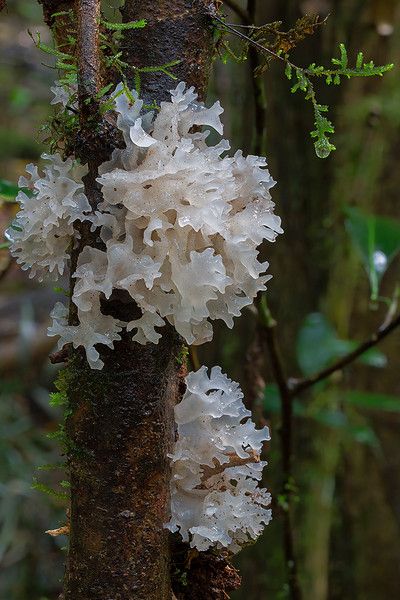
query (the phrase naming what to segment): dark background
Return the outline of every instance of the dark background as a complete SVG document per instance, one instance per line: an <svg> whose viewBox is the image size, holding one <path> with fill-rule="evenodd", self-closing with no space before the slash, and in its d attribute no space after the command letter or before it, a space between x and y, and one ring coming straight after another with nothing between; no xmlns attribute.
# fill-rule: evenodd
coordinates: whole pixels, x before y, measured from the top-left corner
<svg viewBox="0 0 400 600"><path fill-rule="evenodd" d="M400 89L398 66L383 78L353 80L336 87L317 86L320 101L328 103L336 128L336 153L326 160L317 159L309 132L313 125L312 109L300 94L292 95L280 64L273 64L263 77L266 95L267 155L271 172L278 183L272 193L286 233L274 244L263 249L273 275L268 295L287 376L298 377L320 369L351 347L342 341L363 341L383 322L399 281L400 217L399 201ZM393 334L372 354L295 401L296 542L305 600L383 600L400 597L400 441L399 331ZM43 534L64 523L66 505L56 494L64 492L62 470L37 467L60 462L56 443L46 435L56 431L60 415L48 402L56 372L47 359L54 340L45 336L49 313L58 292L29 280L9 258L6 249L0 251L0 522L0 600L41 600L58 598L66 540ZM27 31L39 31L43 42L51 43L38 5L30 0L11 0L0 16L0 178L16 183L28 162L38 162L46 133L40 129L50 111L50 86L56 77L52 57L38 51ZM281 20L287 29L302 14L315 12L329 17L327 24L295 50L292 58L298 65L327 64L338 54L338 42L345 42L352 62L359 50L378 64L399 63L400 29L400 6L395 0L297 1L258 1L257 22ZM278 502L282 477L279 447L279 401L267 359L257 345L255 313L248 309L232 331L218 325L214 341L198 350L202 364L220 364L230 377L240 381L259 421L268 421L273 435L264 480ZM234 147L252 153L256 136L253 85L249 62L223 64L216 60L209 98L219 97L224 108L225 135ZM243 551L238 558L244 580L242 590L234 598L250 600L287 598L282 547L282 525L277 506L274 519L256 545ZM360 229L373 228L375 249L394 258L381 278L378 301L372 301ZM2 236L18 207L1 195L0 224ZM345 221L348 206L359 208L358 221ZM32 488L34 478L56 492L46 494ZM254 382L263 393L253 399Z"/></svg>

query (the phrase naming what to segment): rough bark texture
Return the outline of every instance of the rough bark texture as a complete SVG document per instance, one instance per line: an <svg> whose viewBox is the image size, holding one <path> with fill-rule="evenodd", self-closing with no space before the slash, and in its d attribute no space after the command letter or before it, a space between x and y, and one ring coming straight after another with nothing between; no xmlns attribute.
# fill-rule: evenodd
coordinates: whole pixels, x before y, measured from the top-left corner
<svg viewBox="0 0 400 600"><path fill-rule="evenodd" d="M101 372L91 371L82 357L75 357L69 368L69 400L72 413L68 420L67 429L70 447L69 460L71 475L71 528L69 557L65 583L65 598L69 600L98 600L163 599L170 598L168 533L163 527L168 518L169 480L169 462L167 456L173 441L173 407L179 395L180 366L177 360L181 344L172 329L165 333L158 346L149 345L144 348L131 342L127 337L105 356L105 366Z"/></svg>
<svg viewBox="0 0 400 600"><path fill-rule="evenodd" d="M128 22L138 19L146 19L148 24L144 29L127 31L125 39L124 55L127 62L137 67L158 66L177 60L182 61L172 69L179 81L186 81L188 85L194 85L201 95L205 95L212 56L212 34L210 12L214 7L214 0L157 0L129 0L121 10L123 22ZM168 75L161 74L144 76L143 92L148 101L161 100L166 97L166 93L175 84Z"/></svg>
<svg viewBox="0 0 400 600"><path fill-rule="evenodd" d="M100 0L79 0L76 2L77 10L77 37L79 42L78 71L79 95L79 112L83 131L87 130L92 120L96 117L97 110L97 104L95 97L101 86L101 67L99 31L100 15L101 11L100 4Z"/></svg>
<svg viewBox="0 0 400 600"><path fill-rule="evenodd" d="M143 346L133 343L127 334L113 351L106 350L102 355L105 365L102 371L91 371L80 351L72 351L64 374L68 397L68 417L66 423L66 439L71 486L70 542L64 587L64 600L165 600L171 598L169 535L163 525L168 521L170 465L167 455L174 441L173 407L182 393L184 371L180 359L182 341L168 325L159 344ZM142 31L127 32L123 44L126 61L136 66L155 66L174 60L182 60L176 71L179 78L197 87L201 95L205 93L212 52L212 30L208 4L194 0L176 1L172 8L169 2L127 1L122 11L124 21L146 18L150 24ZM100 121L94 96L101 85L97 24L100 4L98 0L76 0L75 7L78 44L79 90L81 129L78 139L69 142L83 162L88 162L89 173L85 178L85 191L93 208L99 202L100 194L96 180L98 167L109 155L113 141L109 134L111 119ZM158 102L165 100L174 81L157 72L143 79L143 95ZM101 305L103 312L129 320L138 316L138 308L119 293ZM43 0L45 18L59 42L62 37L61 17L52 17L54 12L71 8L72 3ZM82 227L80 245L97 245L96 235ZM76 314L72 309L69 322L76 322ZM72 271L80 249L74 252Z"/></svg>
<svg viewBox="0 0 400 600"><path fill-rule="evenodd" d="M221 552L216 554L211 551L197 553L194 549L189 552L190 569L184 570L177 560L173 574L173 587L176 600L227 600L229 597L229 593L235 591L241 585L241 579L237 570L230 564L228 553ZM175 559L182 555L176 547ZM188 555L184 550L184 555Z"/></svg>

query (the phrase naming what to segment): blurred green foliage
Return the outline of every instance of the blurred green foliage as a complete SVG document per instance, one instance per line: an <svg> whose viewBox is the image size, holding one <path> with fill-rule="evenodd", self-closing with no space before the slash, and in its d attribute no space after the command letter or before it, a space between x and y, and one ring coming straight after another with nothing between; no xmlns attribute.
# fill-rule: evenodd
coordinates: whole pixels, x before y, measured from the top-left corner
<svg viewBox="0 0 400 600"><path fill-rule="evenodd" d="M312 313L306 317L305 321L299 332L297 342L297 359L301 370L304 375L311 375L321 370L354 350L358 345L356 341L344 340L339 338L334 328L322 314L318 313ZM385 367L387 363L385 355L377 348L372 348L360 356L359 361L364 364L375 367Z"/></svg>
<svg viewBox="0 0 400 600"><path fill-rule="evenodd" d="M308 376L336 361L376 329L396 306L399 277L400 225L398 203L399 176L398 161L400 110L400 84L397 71L376 82L356 82L322 95L322 101L330 104L336 122L339 153L327 162L316 161L308 137L314 118L304 110L302 99L287 94L287 81L273 68L266 72L268 153L271 171L279 183L273 196L283 217L285 236L267 253L274 276L268 292L288 377ZM399 340L398 333L350 367L294 401L295 427L296 540L306 600L383 600L400 596L397 567L400 556L398 533L400 526L400 452L398 445L400 423ZM6 250L0 250L0 431L0 600L56 600L61 586L64 540L43 534L65 523L65 501L31 487L66 492L62 471L37 467L62 463L55 443L47 435L56 432L61 415L57 407L48 405L56 373L46 361L51 348L44 334L55 291L32 283L8 260ZM38 161L43 148L40 127L49 114L49 88L56 76L26 31L39 32L44 44L51 43L37 2L14 0L0 16L0 106L0 222L3 233L13 217L15 185L27 162ZM383 65L400 54L399 16L381 14L383 2L354 1L333 7L331 1L258 3L258 18L264 22L279 18L289 24L312 6L333 12L325 29L298 50L296 65L329 60L342 38L353 57L361 47ZM281 479L279 443L280 399L269 365L257 343L255 315L250 310L230 331L218 325L214 342L199 349L201 363L222 365L231 377L241 382L258 420L271 425L272 441L267 451L268 465L264 478L275 499L279 499ZM245 584L235 597L251 600L288 598L279 503L275 502L274 519L258 543L238 556ZM235 146L251 152L256 127L252 79L244 63L217 65L210 95L219 97L226 108L226 133ZM381 36L377 28L382 19L395 27L390 37ZM106 3L108 22L113 21L112 3Z"/></svg>
<svg viewBox="0 0 400 600"><path fill-rule="evenodd" d="M400 251L400 220L366 213L355 207L348 207L344 210L347 217L346 223L346 227L352 241L360 253L366 270L369 277L371 289L371 300L377 300L379 293L379 285L384 275L394 258Z"/></svg>

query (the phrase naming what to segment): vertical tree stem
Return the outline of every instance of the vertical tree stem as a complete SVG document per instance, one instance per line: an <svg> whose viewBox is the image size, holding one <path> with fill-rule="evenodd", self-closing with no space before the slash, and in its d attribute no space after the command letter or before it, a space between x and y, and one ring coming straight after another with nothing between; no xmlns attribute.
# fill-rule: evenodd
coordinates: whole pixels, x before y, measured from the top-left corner
<svg viewBox="0 0 400 600"><path fill-rule="evenodd" d="M70 540L64 585L64 600L170 600L172 596L170 576L170 548L168 531L163 527L169 518L170 453L174 442L173 408L182 393L184 370L181 366L182 341L171 326L167 326L158 345L141 346L131 341L131 335L125 333L112 351L106 348L102 353L103 371L94 371L89 368L83 354L78 350L71 352L68 364L62 376L68 397L68 415L66 423L66 443L71 489ZM201 95L205 94L213 47L212 29L208 3L198 0L176 0L173 5L165 0L126 0L122 13L125 22L145 17L149 25L142 31L126 31L122 45L126 62L133 66L157 66L173 60L180 61L176 71L178 78L196 86ZM99 47L100 0L75 0L75 12L78 44L77 57L79 76L80 134L68 144L90 169L84 180L86 193L94 209L102 197L96 180L99 165L109 157L111 140L107 135L107 127L100 117L96 98L101 82ZM168 99L168 90L177 84L163 73L150 73L143 81L143 96L153 102ZM102 303L102 312L128 322L140 316L137 306L116 292L110 299ZM62 42L61 16L52 16L71 4L56 0L42 0L46 21L56 34L58 43ZM82 245L97 246L97 234L82 228L80 245L72 255L72 273ZM71 311L71 323L77 319Z"/></svg>
<svg viewBox="0 0 400 600"><path fill-rule="evenodd" d="M254 46L250 45L249 50L249 60L251 68L254 102L255 117L254 121L254 153L262 156L266 154L266 125L267 117L266 112L267 108L265 91L263 79L261 75L255 76L256 69L260 66L261 62L257 50ZM247 10L251 24L256 24L257 3L256 0L248 0L248 5Z"/></svg>
<svg viewBox="0 0 400 600"><path fill-rule="evenodd" d="M287 504L283 513L283 530L284 554L287 567L289 590L291 600L301 600L302 596L298 576L298 572L294 541L294 534L291 485L292 481L293 439L293 408L292 399L283 368L275 333L276 324L273 320L268 308L261 300L259 304L261 336L264 340L271 363L272 370L279 389L282 409L282 419L280 437L283 474L283 492L287 499ZM255 71L260 64L259 54L254 46L249 46L249 57L252 74L255 114L254 154L264 155L266 151L266 132L267 110L264 83L261 76L257 77L254 76ZM257 13L257 0L248 0L247 11L249 22L255 25Z"/></svg>
<svg viewBox="0 0 400 600"><path fill-rule="evenodd" d="M275 334L276 324L273 320L267 308L262 301L259 306L260 316L260 325L262 329L266 350L270 358L272 371L279 390L282 407L281 411L282 418L280 434L283 476L283 494L286 499L286 505L283 512L284 551L288 574L289 591L291 600L301 600L302 595L298 577L297 563L294 544L293 510L292 505L292 492L293 428L293 408L292 399L283 367Z"/></svg>

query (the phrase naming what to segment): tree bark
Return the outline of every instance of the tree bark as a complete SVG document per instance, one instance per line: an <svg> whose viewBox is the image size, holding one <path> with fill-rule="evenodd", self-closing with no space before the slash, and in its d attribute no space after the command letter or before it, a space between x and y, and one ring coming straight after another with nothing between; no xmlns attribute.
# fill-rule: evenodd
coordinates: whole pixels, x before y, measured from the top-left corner
<svg viewBox="0 0 400 600"><path fill-rule="evenodd" d="M148 24L143 30L127 30L125 34L124 55L126 62L137 67L158 66L174 61L181 61L172 70L178 81L185 81L189 86L194 85L201 97L205 95L207 87L213 52L211 12L217 2L216 0L157 0L127 0L121 11L123 23L144 18ZM165 100L168 96L168 90L176 86L169 76L163 73L145 75L143 82L143 96L151 102Z"/></svg>
<svg viewBox="0 0 400 600"><path fill-rule="evenodd" d="M141 346L132 342L128 334L113 349L101 352L105 365L102 371L91 371L81 351L71 351L68 364L62 376L68 397L68 416L66 422L66 444L71 487L70 542L64 585L64 600L165 600L171 598L169 535L164 526L169 518L169 491L170 469L168 456L174 441L173 407L182 393L184 369L180 359L182 341L171 326L167 326L158 345ZM134 66L158 66L174 60L181 60L175 71L177 77L196 87L201 95L205 94L213 47L210 9L214 2L179 0L173 3L127 0L121 11L124 22L146 17L148 24L144 30L126 31L123 43L125 61ZM89 173L85 178L85 192L94 208L101 197L96 181L98 167L111 151L109 127L100 122L91 135L89 123L97 120L95 94L101 84L96 26L99 4L96 0L77 0L76 4L81 130L75 153L89 166ZM177 84L162 73L150 73L143 80L143 97L159 103L168 98L168 90ZM102 305L103 312L128 320L137 317L137 307L116 294ZM58 38L62 35L57 17L53 17L54 12L71 5L65 2L43 0L45 18ZM84 230L80 245L96 245L96 235ZM72 310L70 321L77 319ZM71 264L76 264L76 251Z"/></svg>
<svg viewBox="0 0 400 600"><path fill-rule="evenodd" d="M67 424L71 486L71 508L70 545L65 581L65 600L100 600L108 598L115 600L145 599L160 600L170 598L169 555L168 533L164 528L169 513L169 462L167 456L174 440L173 407L179 397L179 366L177 358L182 343L171 328L165 332L159 344L142 347L132 343L128 336L104 357L105 365L100 373L89 369L84 358L75 356L68 368L69 398L71 414Z"/></svg>

